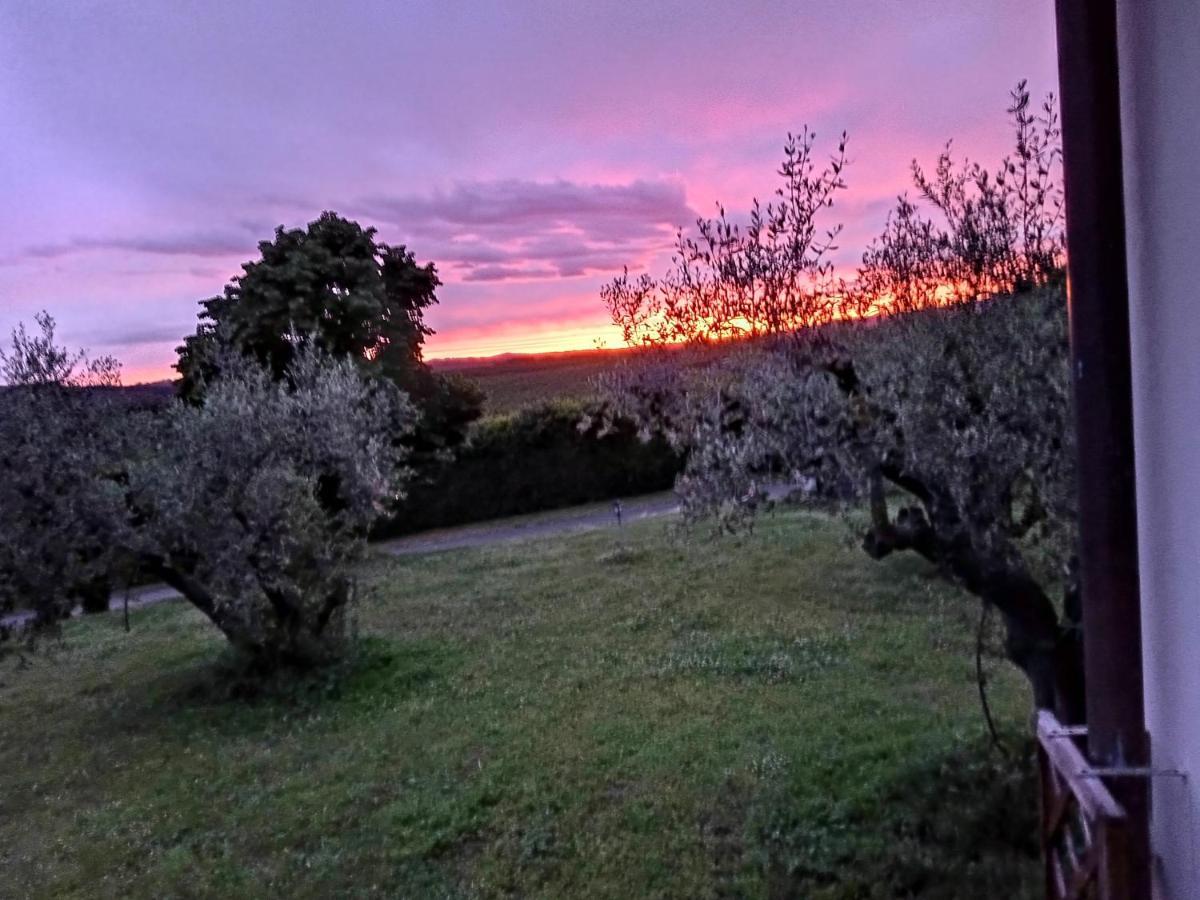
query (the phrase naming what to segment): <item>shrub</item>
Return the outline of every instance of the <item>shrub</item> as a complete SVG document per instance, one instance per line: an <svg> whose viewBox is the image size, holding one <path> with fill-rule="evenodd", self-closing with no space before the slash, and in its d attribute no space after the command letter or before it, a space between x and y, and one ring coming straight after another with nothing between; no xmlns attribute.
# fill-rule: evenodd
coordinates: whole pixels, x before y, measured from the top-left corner
<svg viewBox="0 0 1200 900"><path fill-rule="evenodd" d="M377 529L380 536L403 534L423 529L477 521L670 488L682 464L681 458L658 437L643 442L630 420L618 420L612 428L602 431L597 424L588 424L595 410L578 403L558 402L528 408L510 415L490 418L478 423L457 457L428 481L414 485L397 515Z"/></svg>

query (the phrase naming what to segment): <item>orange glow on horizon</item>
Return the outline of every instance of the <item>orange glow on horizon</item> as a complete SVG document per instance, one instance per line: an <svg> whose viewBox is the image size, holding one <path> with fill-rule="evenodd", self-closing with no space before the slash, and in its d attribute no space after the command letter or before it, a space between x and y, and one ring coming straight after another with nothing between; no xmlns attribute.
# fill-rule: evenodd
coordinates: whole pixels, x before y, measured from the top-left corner
<svg viewBox="0 0 1200 900"><path fill-rule="evenodd" d="M568 320L531 326L527 323L510 323L497 326L450 330L433 335L426 341L424 357L428 361L461 358L479 358L509 354L534 354L624 347L620 330L608 322ZM122 370L122 384L133 385L175 380L179 376L170 362L158 365L125 365Z"/></svg>
<svg viewBox="0 0 1200 900"><path fill-rule="evenodd" d="M127 386L156 383L166 381L175 381L178 377L178 373L169 365L164 366L144 367L131 367L123 366L121 372L121 384Z"/></svg>
<svg viewBox="0 0 1200 900"><path fill-rule="evenodd" d="M538 354L599 349L618 349L626 347L620 328L607 321L587 319L552 322L533 325L523 322L472 328L460 328L434 334L426 341L424 357L428 361L468 358L483 358L504 355ZM122 383L132 385L176 380L178 373L168 363L163 365L144 365L124 366L122 373ZM879 295L866 309L838 308L831 313L831 321L871 318L894 312L895 298L890 292ZM932 298L934 306L945 306L964 301L971 292L967 284L953 285L946 283L932 288L925 296ZM730 341L753 336L754 330L744 321L745 334L726 336ZM985 297L1004 291L992 290L979 295Z"/></svg>
<svg viewBox="0 0 1200 900"><path fill-rule="evenodd" d="M776 318L757 320L741 315L726 319L697 318L682 324L669 321L661 310L642 322L635 331L635 346L665 346L691 343L720 344L798 333L839 323L871 320L887 316L899 316L976 301L984 301L1015 291L1014 282L985 277L978 281L913 281L900 297L892 289L871 294L855 291L853 284L848 291L817 292L814 297L819 304L792 318ZM616 326L618 346L625 346Z"/></svg>
<svg viewBox="0 0 1200 900"><path fill-rule="evenodd" d="M550 324L533 328L523 325L504 325L497 327L457 330L436 334L427 340L424 357L428 361L462 358L481 358L510 354L535 354L624 347L620 330L610 324L601 322L594 324ZM175 380L179 374L168 364L153 366L123 366L122 384L133 385Z"/></svg>
<svg viewBox="0 0 1200 900"><path fill-rule="evenodd" d="M526 323L518 323L473 329L460 329L447 333L437 333L427 340L424 356L428 360L498 356L505 354L532 354L624 347L620 329L610 323L599 322L565 322L531 326Z"/></svg>

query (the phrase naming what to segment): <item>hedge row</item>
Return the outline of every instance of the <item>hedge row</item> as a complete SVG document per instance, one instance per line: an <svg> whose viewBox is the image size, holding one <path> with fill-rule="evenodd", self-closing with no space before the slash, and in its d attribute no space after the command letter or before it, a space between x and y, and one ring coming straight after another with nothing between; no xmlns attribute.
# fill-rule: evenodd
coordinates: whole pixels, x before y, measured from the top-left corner
<svg viewBox="0 0 1200 900"><path fill-rule="evenodd" d="M376 530L379 538L429 529L669 489L682 466L682 459L661 439L642 442L629 422L621 422L602 437L594 427L582 431L578 426L588 410L580 403L559 401L480 421L453 461L447 464L430 479L413 486L399 513Z"/></svg>

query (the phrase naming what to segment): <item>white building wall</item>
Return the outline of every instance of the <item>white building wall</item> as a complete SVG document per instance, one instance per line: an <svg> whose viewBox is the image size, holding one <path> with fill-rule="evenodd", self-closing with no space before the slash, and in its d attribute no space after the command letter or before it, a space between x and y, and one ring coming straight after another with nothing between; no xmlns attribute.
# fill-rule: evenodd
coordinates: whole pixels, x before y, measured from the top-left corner
<svg viewBox="0 0 1200 900"><path fill-rule="evenodd" d="M1199 900L1200 822L1200 0L1119 0L1119 18L1126 209L1130 274L1132 349L1146 705L1154 766L1187 772L1187 780L1161 776L1152 779L1152 840L1156 858L1157 892L1167 900Z"/></svg>

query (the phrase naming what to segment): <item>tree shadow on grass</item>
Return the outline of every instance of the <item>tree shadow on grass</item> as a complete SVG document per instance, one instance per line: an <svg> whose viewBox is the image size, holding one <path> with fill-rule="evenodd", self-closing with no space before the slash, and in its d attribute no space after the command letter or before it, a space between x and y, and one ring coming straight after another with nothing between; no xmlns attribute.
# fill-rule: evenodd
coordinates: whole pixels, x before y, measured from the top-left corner
<svg viewBox="0 0 1200 900"><path fill-rule="evenodd" d="M959 744L938 755L913 761L884 783L871 800L845 803L834 797L798 803L785 784L766 787L751 801L746 823L749 860L766 875L768 897L813 900L882 900L886 898L927 898L931 900L979 900L1001 897L1018 900L1040 896L1040 879L1036 781L1031 740L1009 736L1022 750L1013 760L997 754L983 737Z"/></svg>
<svg viewBox="0 0 1200 900"><path fill-rule="evenodd" d="M232 649L197 654L190 661L158 676L149 688L125 685L129 691L145 690L143 697L128 703L115 703L107 709L103 727L127 731L156 732L207 731L211 737L253 738L274 731L282 720L294 722L311 716L333 718L383 704L393 705L420 694L427 697L463 665L466 656L455 643L433 640L396 641L370 637L355 640L342 660L314 669L283 669L267 674L253 671Z"/></svg>

